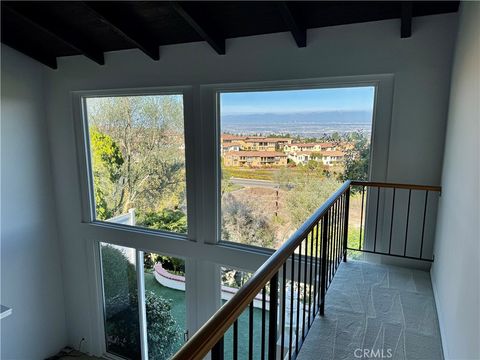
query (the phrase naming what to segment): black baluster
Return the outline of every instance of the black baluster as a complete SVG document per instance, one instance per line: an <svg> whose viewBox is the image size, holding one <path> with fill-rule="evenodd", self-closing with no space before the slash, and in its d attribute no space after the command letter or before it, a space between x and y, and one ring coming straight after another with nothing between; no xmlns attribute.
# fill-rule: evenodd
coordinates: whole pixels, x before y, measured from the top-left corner
<svg viewBox="0 0 480 360"><path fill-rule="evenodd" d="M362 194L361 211L360 228L359 245L358 250L361 250L362 240L362 232L364 225L363 221L364 209L364 200L365 190L365 186L362 185Z"/></svg>
<svg viewBox="0 0 480 360"><path fill-rule="evenodd" d="M269 360L276 360L277 334L277 322L278 300L278 271L270 281L270 299L269 322L268 357Z"/></svg>
<svg viewBox="0 0 480 360"><path fill-rule="evenodd" d="M253 340L254 342L253 333L253 319L254 307L253 300L249 305L249 351L249 359L252 360L253 360Z"/></svg>
<svg viewBox="0 0 480 360"><path fill-rule="evenodd" d="M335 262L336 266L336 270L337 269L339 264L342 257L341 252L342 251L343 235L342 231L343 227L342 228L343 220L343 193L340 198L339 196L338 203L338 212L337 216L338 220L338 226L337 233L338 231L337 242L337 249Z"/></svg>
<svg viewBox="0 0 480 360"><path fill-rule="evenodd" d="M287 290L286 280L287 264L286 261L283 265L282 270L282 313L281 334L281 348L280 359L284 360L285 333L285 327L286 305L286 288Z"/></svg>
<svg viewBox="0 0 480 360"><path fill-rule="evenodd" d="M261 330L261 359L264 360L265 358L265 337L266 333L265 329L266 323L265 325L266 301L266 290L265 286L262 290L262 312L261 319L262 323Z"/></svg>
<svg viewBox="0 0 480 360"><path fill-rule="evenodd" d="M317 313L318 306L317 305L317 296L318 288L317 290L318 269L318 252L319 240L318 242L319 236L319 223L316 224L315 241L315 263L314 284L314 296L313 301L314 313L313 311L314 317L313 315L314 319Z"/></svg>
<svg viewBox="0 0 480 360"><path fill-rule="evenodd" d="M239 319L235 320L233 328L233 360L238 360L238 320Z"/></svg>
<svg viewBox="0 0 480 360"><path fill-rule="evenodd" d="M311 323L311 305L312 289L312 285L313 265L313 258L314 260L313 253L313 245L314 241L313 240L314 233L314 229L313 227L310 233L310 260L309 281L309 287L308 308L308 328L310 327Z"/></svg>
<svg viewBox="0 0 480 360"><path fill-rule="evenodd" d="M389 254L391 254L392 238L393 228L394 214L395 200L396 188L393 188L392 201L391 221L390 228L389 247L388 255Z"/></svg>
<svg viewBox="0 0 480 360"><path fill-rule="evenodd" d="M300 295L301 273L301 269L302 249L302 245L303 241L301 241L299 246L299 250L298 271L297 292L297 303L296 324L296 346L295 351L296 355L298 355L299 347L299 333L300 311Z"/></svg>
<svg viewBox="0 0 480 360"><path fill-rule="evenodd" d="M425 190L425 198L424 209L423 218L422 233L421 242L420 255L420 259L422 259L423 250L424 238L425 229L426 215L427 210L428 198L429 191L427 190Z"/></svg>
<svg viewBox="0 0 480 360"><path fill-rule="evenodd" d="M379 207L380 189L380 187L377 187L377 193L376 212L375 228L374 241L374 253L376 252L377 234L378 221Z"/></svg>
<svg viewBox="0 0 480 360"><path fill-rule="evenodd" d="M321 284L323 275L322 270L322 264L323 260L322 256L323 240L324 225L323 220L323 216L319 221L320 228L319 233L319 244L320 248L318 252L318 261L319 265L318 274L319 279L318 280L318 286L317 293L318 291L317 300L317 308L320 309L321 301L321 295L320 297L321 289ZM322 215L325 216L327 215Z"/></svg>
<svg viewBox="0 0 480 360"><path fill-rule="evenodd" d="M346 262L347 260L348 237L349 222L349 218L350 196L350 187L349 187L346 192L344 207L344 213L343 234L343 261Z"/></svg>
<svg viewBox="0 0 480 360"><path fill-rule="evenodd" d="M332 280L333 274L333 257L334 237L335 218L335 214L334 209L332 209L329 227L330 227L330 235L328 240L329 252L329 275L328 279L327 288L327 290Z"/></svg>
<svg viewBox="0 0 480 360"><path fill-rule="evenodd" d="M211 354L211 359L214 360L223 360L224 358L224 337L222 337L215 345L212 349Z"/></svg>
<svg viewBox="0 0 480 360"><path fill-rule="evenodd" d="M308 254L308 234L305 240L305 256L304 267L303 288L303 304L302 309L303 307L302 326L302 340L306 339L305 338L305 332L306 312L305 306L306 304L306 299L307 291L306 293L307 281L307 274Z"/></svg>
<svg viewBox="0 0 480 360"><path fill-rule="evenodd" d="M320 315L324 315L325 300L326 282L326 265L327 249L328 235L329 215L328 217L329 209L323 217L322 230L322 244L321 267L321 285L320 292L321 290L320 301L321 301L320 306Z"/></svg>
<svg viewBox="0 0 480 360"><path fill-rule="evenodd" d="M404 256L406 256L407 243L408 237L409 218L410 209L411 197L411 189L409 189L409 193L408 200L407 209L406 228L405 236L404 249Z"/></svg>
<svg viewBox="0 0 480 360"><path fill-rule="evenodd" d="M293 323L294 301L294 280L295 270L294 272L295 266L295 253L292 253L291 264L291 283L290 304L290 319L289 340L289 360L291 360L292 356L292 347L293 327Z"/></svg>
<svg viewBox="0 0 480 360"><path fill-rule="evenodd" d="M337 254L338 248L338 199L334 202L333 207L334 211L333 230L333 237L332 242L333 246L332 259L332 280L335 272Z"/></svg>

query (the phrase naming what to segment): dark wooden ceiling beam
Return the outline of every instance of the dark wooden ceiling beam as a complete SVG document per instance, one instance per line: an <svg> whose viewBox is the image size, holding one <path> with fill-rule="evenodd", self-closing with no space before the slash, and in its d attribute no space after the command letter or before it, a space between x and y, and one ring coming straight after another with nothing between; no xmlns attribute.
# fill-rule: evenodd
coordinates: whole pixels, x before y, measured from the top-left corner
<svg viewBox="0 0 480 360"><path fill-rule="evenodd" d="M402 1L401 6L401 38L407 38L411 37L412 31L412 9L413 5L411 1Z"/></svg>
<svg viewBox="0 0 480 360"><path fill-rule="evenodd" d="M226 52L225 40L216 34L211 30L206 30L209 28L204 24L203 24L193 12L188 10L182 2L172 1L171 4L173 8L197 33L201 38L205 41L220 55L224 55Z"/></svg>
<svg viewBox="0 0 480 360"><path fill-rule="evenodd" d="M104 55L102 51L95 48L83 40L82 40L75 34L74 30L65 28L59 24L53 19L46 18L41 14L36 15L29 14L22 10L22 5L18 6L13 6L7 2L3 2L3 8L7 8L10 12L19 18L37 28L52 37L60 41L89 58L93 61L101 65L104 65Z"/></svg>
<svg viewBox="0 0 480 360"><path fill-rule="evenodd" d="M141 25L143 20L134 20L132 14L123 14L118 4L107 2L100 2L84 1L83 4L87 7L101 19L105 23L109 26L117 33L133 45L138 48L148 56L154 60L158 60L160 56L159 45L153 42L151 37L146 30L145 31Z"/></svg>
<svg viewBox="0 0 480 360"><path fill-rule="evenodd" d="M278 2L278 7L284 21L292 35L298 47L306 47L307 41L307 30L293 14L289 5L284 1L280 1L282 2Z"/></svg>
<svg viewBox="0 0 480 360"><path fill-rule="evenodd" d="M1 41L6 45L41 63L53 69L57 69L57 60L55 54L49 53L47 49L43 47L40 52L36 47L32 47L29 42L22 38L18 36L17 32L8 32L2 31ZM5 7L5 1L2 4L2 17L7 16L18 21L21 26L30 26L29 22L25 24L25 20L21 17L17 17L19 16L9 8Z"/></svg>

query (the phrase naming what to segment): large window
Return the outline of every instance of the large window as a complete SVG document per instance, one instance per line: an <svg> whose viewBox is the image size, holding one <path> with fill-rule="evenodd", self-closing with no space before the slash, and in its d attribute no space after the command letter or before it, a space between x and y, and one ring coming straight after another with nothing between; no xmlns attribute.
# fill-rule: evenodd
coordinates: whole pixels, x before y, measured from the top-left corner
<svg viewBox="0 0 480 360"><path fill-rule="evenodd" d="M168 359L182 346L186 339L244 284L267 256L268 251L242 246L225 246L225 242L274 249L279 247L340 185L345 178L383 180L386 173L392 77L384 76L377 80L373 78L340 79L335 83L335 79L248 85L249 90L268 86L268 90L246 91L243 84L184 86L172 88L79 92L74 95L77 116L78 146L82 184L82 218L86 223L77 228L92 245L86 248L93 260L89 266L101 264L101 270L90 268L92 290L92 307L97 326L93 338L106 340L89 344L97 354L113 354L126 359ZM296 341L296 331L302 322L297 320L298 309L286 302L285 338ZM260 355L262 314L258 297L253 307L254 354ZM300 310L307 300L301 280L287 277L287 297L294 290L294 297L300 299ZM239 336L249 331L250 316L248 308L239 319ZM351 193L351 209L363 209L361 193ZM349 225L357 234L361 216L351 214ZM232 331L225 334L225 350L233 346ZM269 303L268 286L265 299ZM219 282L219 267L223 277Z"/></svg>
<svg viewBox="0 0 480 360"><path fill-rule="evenodd" d="M307 220L346 179L367 180L369 175L371 137L374 105L375 86L242 92L219 92L220 111L221 197L221 239L249 245L271 248L277 248L290 237L297 228Z"/></svg>
<svg viewBox="0 0 480 360"><path fill-rule="evenodd" d="M86 111L87 115L95 205L95 219L110 222L144 227L181 233L187 233L184 121L183 95L149 95L139 96L92 97L86 99Z"/></svg>

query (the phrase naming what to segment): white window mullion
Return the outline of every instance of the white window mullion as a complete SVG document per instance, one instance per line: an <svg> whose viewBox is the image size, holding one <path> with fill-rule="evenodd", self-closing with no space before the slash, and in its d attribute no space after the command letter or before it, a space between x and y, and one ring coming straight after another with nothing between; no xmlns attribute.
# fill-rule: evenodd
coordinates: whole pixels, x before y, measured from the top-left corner
<svg viewBox="0 0 480 360"><path fill-rule="evenodd" d="M146 312L145 293L144 270L144 252L142 251L136 250L136 266L138 299L138 303L140 335L141 359L144 360L148 360L148 349L147 326Z"/></svg>

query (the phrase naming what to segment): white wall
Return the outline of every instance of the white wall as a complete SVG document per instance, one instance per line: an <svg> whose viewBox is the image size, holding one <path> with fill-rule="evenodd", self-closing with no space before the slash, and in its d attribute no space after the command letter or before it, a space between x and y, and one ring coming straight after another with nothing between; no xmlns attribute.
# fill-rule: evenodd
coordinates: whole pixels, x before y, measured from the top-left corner
<svg viewBox="0 0 480 360"><path fill-rule="evenodd" d="M55 208L45 114L44 93L43 66L5 46L2 46L1 91L1 303L13 308L13 314L1 320L1 359L41 359L54 354L66 344L64 301L59 243L56 229Z"/></svg>
<svg viewBox="0 0 480 360"><path fill-rule="evenodd" d="M480 130L480 3L468 2L462 4L453 68L442 180L442 193L438 213L435 250L436 256L431 272L446 359L480 359L480 269L479 265L480 251L480 214L479 210L480 194L479 172L480 168L480 150L479 146Z"/></svg>
<svg viewBox="0 0 480 360"><path fill-rule="evenodd" d="M308 47L297 49L290 33L284 33L227 40L227 55L218 56L205 42L161 47L161 61L154 62L137 50L106 54L106 65L102 67L81 56L59 59L59 71L48 70L48 103L47 114L52 152L60 237L63 244L63 255L68 266L64 268L67 323L69 342L78 342L82 336L98 338L95 333L99 320L99 314L92 313L89 301L96 295L92 293L91 260L87 257L89 239L104 240L114 239L125 244L134 240L143 247L142 237L137 234L90 227L81 224L80 186L75 141L71 91L82 90L132 88L153 86L194 85L193 94L196 106L195 111L199 110L199 84L232 83L377 74L394 74L394 94L387 180L423 184L438 184L440 179L449 89L451 63L457 14L414 18L412 38L400 39L400 21L395 20L340 26L308 31ZM155 246L173 252L176 246L187 251L178 255L188 256L193 252L197 257L223 255L226 250L215 246L203 247L190 243L186 245L177 241L156 239ZM96 347L87 341L88 349L94 351Z"/></svg>

